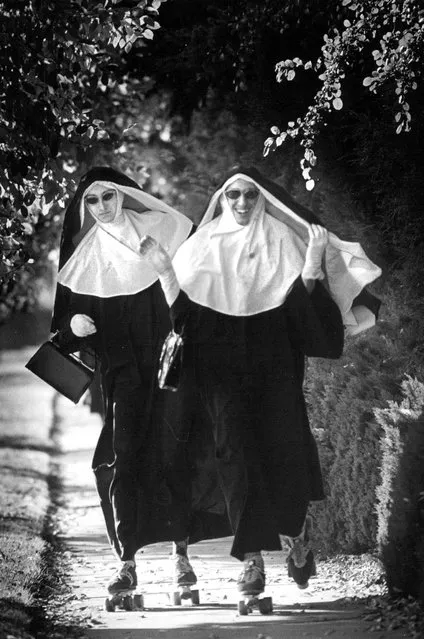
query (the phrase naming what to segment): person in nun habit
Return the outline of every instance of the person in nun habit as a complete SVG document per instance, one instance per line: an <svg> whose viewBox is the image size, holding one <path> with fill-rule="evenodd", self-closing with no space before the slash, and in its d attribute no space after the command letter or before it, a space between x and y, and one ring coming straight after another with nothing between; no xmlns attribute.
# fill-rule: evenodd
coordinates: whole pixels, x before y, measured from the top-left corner
<svg viewBox="0 0 424 639"><path fill-rule="evenodd" d="M310 542L311 518L307 516L309 502L325 498L316 443L309 427L302 387L305 357L339 358L343 350L345 332L356 333L375 322L379 301L364 288L380 275L380 269L368 259L359 244L342 241L326 229L312 213L295 202L282 187L265 178L255 169L235 168L212 197L196 232L180 246L172 262L166 251L155 238L145 237L140 244L140 251L158 273L170 310L173 326L184 338L183 374L179 391L186 408L182 412L181 430L186 429L193 450L204 451L191 477L192 484L198 483L207 457L213 456L219 492L214 509L224 509L234 538L230 554L245 563L238 581L238 591L247 596L262 593L266 584L262 550L280 550L282 541L290 548L287 560L289 575L301 589L307 587L309 578L316 570ZM193 408L199 401L206 413L203 421L194 419Z"/></svg>
<svg viewBox="0 0 424 639"><path fill-rule="evenodd" d="M149 543L184 539L186 524L183 511L178 505L173 509L175 483L168 481L161 451L161 431L167 420L171 423L176 398L160 395L156 380L157 364L163 341L170 328L169 312L156 273L138 251L139 239L147 234L155 238L173 256L179 246L190 234L192 227L190 220L165 203L146 193L129 177L109 167L94 167L83 177L66 211L62 233L56 295L52 324L55 342L67 352L94 350L99 364L105 415L104 424L93 456L93 467L110 542L119 560L119 569L107 588L111 594L135 588L137 581L135 554L138 549ZM174 544L174 579L194 583L196 579L185 552L186 544Z"/></svg>

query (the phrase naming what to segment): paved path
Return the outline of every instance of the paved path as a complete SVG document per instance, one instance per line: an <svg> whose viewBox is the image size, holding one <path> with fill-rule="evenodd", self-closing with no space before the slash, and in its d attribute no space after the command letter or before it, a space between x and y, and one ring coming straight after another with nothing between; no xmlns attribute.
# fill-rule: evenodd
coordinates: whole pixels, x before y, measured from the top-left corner
<svg viewBox="0 0 424 639"><path fill-rule="evenodd" d="M311 580L309 590L301 591L287 578L283 553L266 553L268 592L274 600L274 616L262 616L256 611L247 617L237 615L237 595L235 582L240 570L240 562L228 556L231 539L203 542L191 546L190 551L192 562L198 577L201 605L175 607L168 604L166 583L170 574L170 544L155 544L138 553L137 561L140 591L145 592L146 608L142 611L117 611L112 613L104 611L105 587L117 565L108 546L90 465L91 457L100 428L100 421L97 415L91 414L86 406L74 406L68 400L60 398L56 405L56 434L62 450L59 460L63 482L63 504L58 514L60 535L67 549L66 554L70 564L69 594L60 601L62 615L87 625L86 637L92 639L177 639L188 637L192 639L293 639L306 637L317 639L326 637L339 638L398 638L408 636L399 631L369 633L370 622L363 618L364 605L349 597L332 583L332 578L320 576Z"/></svg>

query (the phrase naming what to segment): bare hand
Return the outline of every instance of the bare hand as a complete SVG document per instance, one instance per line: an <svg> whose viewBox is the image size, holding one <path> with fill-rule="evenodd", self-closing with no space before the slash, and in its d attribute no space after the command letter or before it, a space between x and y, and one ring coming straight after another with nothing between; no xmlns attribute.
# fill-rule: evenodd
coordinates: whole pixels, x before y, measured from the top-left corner
<svg viewBox="0 0 424 639"><path fill-rule="evenodd" d="M74 334L78 337L85 337L92 334L96 333L97 331L96 327L92 318L84 314L77 314L72 317L70 324L71 329Z"/></svg>
<svg viewBox="0 0 424 639"><path fill-rule="evenodd" d="M172 263L168 254L156 240L150 236L146 235L141 240L139 246L139 251L142 257L146 259L154 271L159 275L172 268Z"/></svg>

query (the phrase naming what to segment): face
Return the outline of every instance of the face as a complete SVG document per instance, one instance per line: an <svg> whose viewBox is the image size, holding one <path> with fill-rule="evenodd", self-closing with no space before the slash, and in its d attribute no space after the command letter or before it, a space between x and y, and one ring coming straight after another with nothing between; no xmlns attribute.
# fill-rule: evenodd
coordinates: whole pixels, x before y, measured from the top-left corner
<svg viewBox="0 0 424 639"><path fill-rule="evenodd" d="M259 194L257 187L252 182L242 179L238 179L228 186L227 186L224 193L231 210L237 223L242 226L245 226L249 224L253 210L256 204Z"/></svg>
<svg viewBox="0 0 424 639"><path fill-rule="evenodd" d="M97 220L104 223L108 223L114 220L117 210L117 193L115 189L102 186L97 184L89 188L84 198L85 205L92 216Z"/></svg>

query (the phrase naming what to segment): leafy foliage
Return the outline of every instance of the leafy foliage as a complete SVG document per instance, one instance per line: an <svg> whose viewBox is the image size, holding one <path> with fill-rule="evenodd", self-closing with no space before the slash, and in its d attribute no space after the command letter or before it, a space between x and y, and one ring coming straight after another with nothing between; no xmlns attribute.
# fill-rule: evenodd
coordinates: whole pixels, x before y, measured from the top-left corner
<svg viewBox="0 0 424 639"><path fill-rule="evenodd" d="M424 603L423 589L424 577L424 411L424 384L408 375L402 383L403 399L399 403L391 401L388 407L375 410L376 417L383 429L382 448L381 480L377 490L378 535L377 539L382 558L387 572L388 585L392 593L421 597Z"/></svg>
<svg viewBox="0 0 424 639"><path fill-rule="evenodd" d="M313 507L316 521L315 540L318 548L326 553L375 551L377 544L376 488L381 481L380 469L382 456L381 443L383 432L373 413L376 408L384 409L389 401L402 401L401 384L406 372L422 380L424 376L424 309L422 255L418 226L405 226L405 216L399 220L399 243L402 223L404 227L402 258L395 261L393 249L388 256L392 264L385 262L382 253L389 234L394 231L394 215L400 202L407 206L410 197L416 198L415 186L420 187L420 181L413 178L415 169L411 164L412 175L405 169L406 180L390 181L393 172L385 164L400 163L401 151L392 154L381 142L386 123L380 132L376 122L377 136L366 136L360 128L357 135L363 146L354 152L362 156L361 170L349 171L344 160L334 164L334 155L326 163L326 179L311 193L305 192L299 175L297 189L305 199L312 198L314 212L335 232L348 239L359 241L373 259L383 267L383 277L373 285L374 292L383 302L377 326L347 341L343 357L337 361L309 360L306 382L308 408L311 424L317 437L328 499ZM384 225L385 234L375 232ZM409 241L409 255L405 247ZM365 192L369 198L360 198Z"/></svg>
<svg viewBox="0 0 424 639"><path fill-rule="evenodd" d="M305 151L301 162L302 172L308 190L314 189L315 182L310 173L316 163L316 155L314 151L314 142L329 113L343 109L343 84L348 74L355 75L356 69L361 68L363 86L373 93L380 92L389 85L393 93L393 108L396 125L396 133L409 132L411 127L410 95L418 86L423 74L424 34L424 8L415 0L363 0L342 0L345 11L340 24L336 24L323 37L320 56L315 60L304 61L298 57L281 61L276 66L277 82L294 80L299 70L310 71L318 75L321 84L304 116L288 122L287 128L280 130L276 125L271 128L271 135L265 142L264 154L282 145L287 137L298 138Z"/></svg>
<svg viewBox="0 0 424 639"><path fill-rule="evenodd" d="M2 18L0 33L3 54L0 63L2 86L0 93L0 253L1 260L0 275L1 298L5 300L0 309L0 322L13 309L25 304L25 296L17 289L25 287L29 272L23 266L45 260L55 238L46 232L57 220L58 205L62 205L71 184L65 177L69 145L83 152L108 137L103 121L95 117L96 104L121 80L125 69L121 57L134 49L140 54L159 26L157 21L158 9L164 0L105 0L101 2L86 0L31 0L27 2L9 0L0 4Z"/></svg>
<svg viewBox="0 0 424 639"><path fill-rule="evenodd" d="M172 109L189 121L194 111L207 105L211 95L225 108L230 107L234 114L246 122L256 121L260 127L264 125L262 118L268 121L267 109L275 109L274 100L284 98L284 94L274 82L273 68L280 55L289 54L294 42L309 49L315 47L311 26L319 24L325 30L338 5L337 0L329 0L325 5L317 0L263 0L260 4L255 0L199 0L195 3L190 0L175 0L161 9L161 24L164 29L149 49L147 59L143 60L143 68L156 79L157 87L168 90L172 97ZM137 60L133 59L132 63L137 70Z"/></svg>
<svg viewBox="0 0 424 639"><path fill-rule="evenodd" d="M375 549L376 519L374 511L375 489L379 478L378 469L380 429L375 422L372 411L375 406L382 406L384 401L390 398L390 390L394 385L384 362L385 342L374 333L372 343L366 334L347 346L342 360L335 362L311 361L308 368L307 391L309 414L312 426L318 438L320 454L326 486L327 501L315 507L313 511L317 524L315 540L320 550L329 553L339 552L356 553Z"/></svg>

